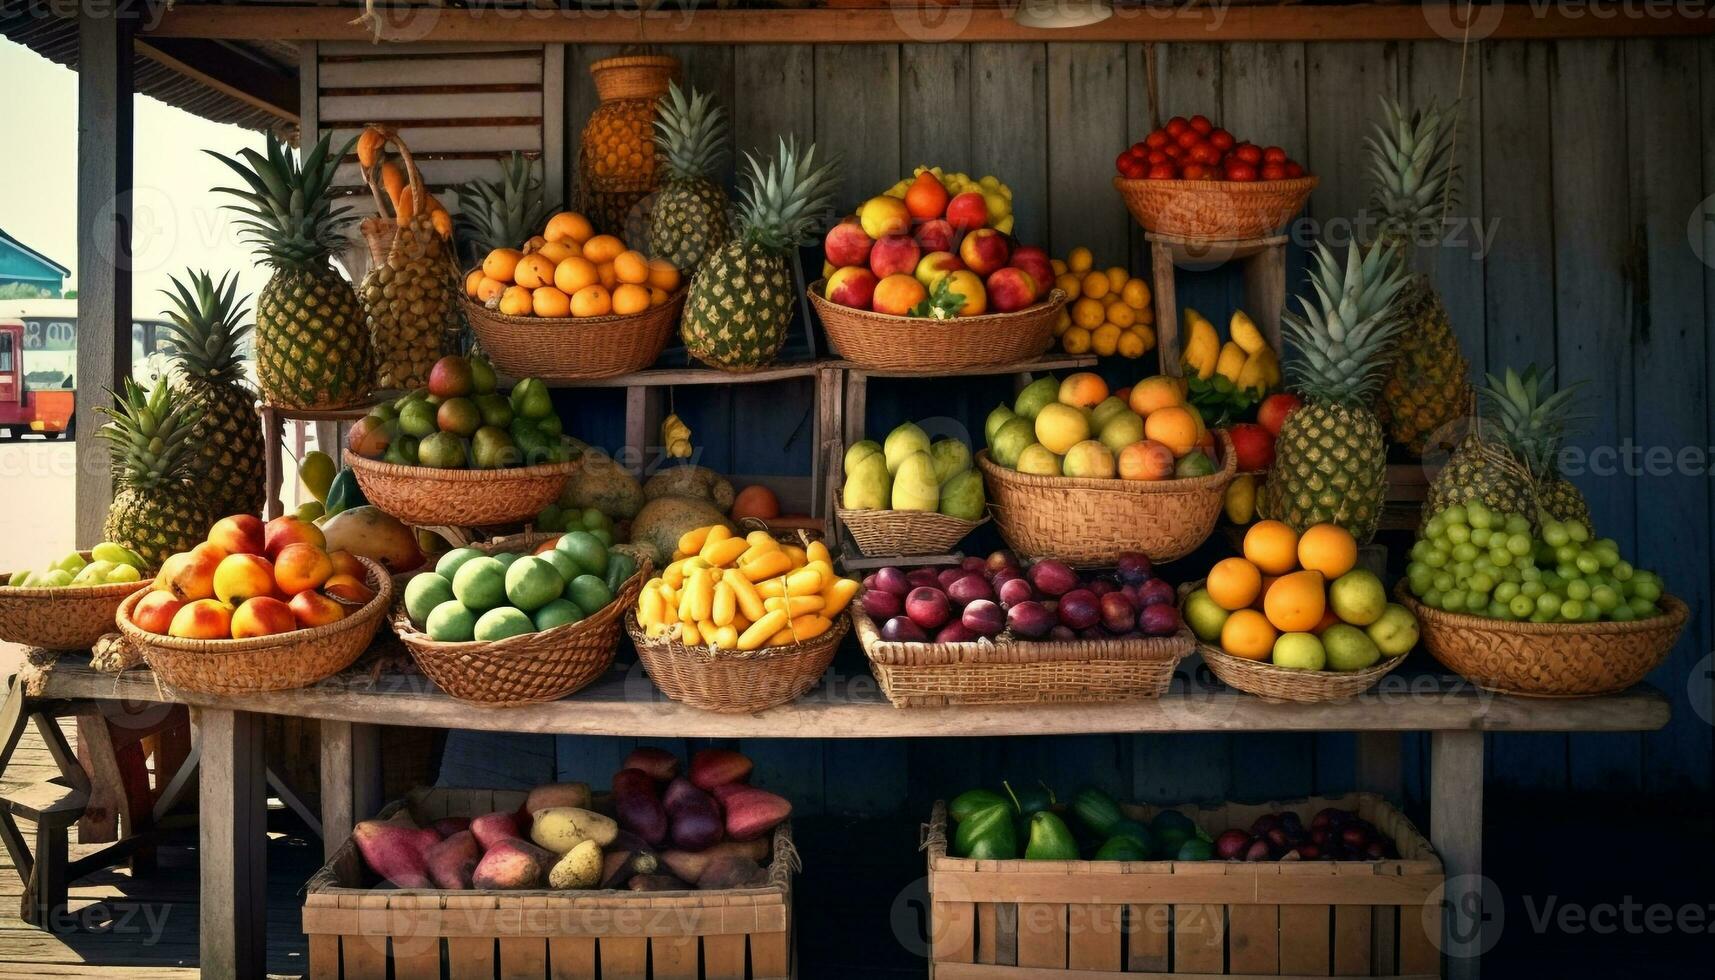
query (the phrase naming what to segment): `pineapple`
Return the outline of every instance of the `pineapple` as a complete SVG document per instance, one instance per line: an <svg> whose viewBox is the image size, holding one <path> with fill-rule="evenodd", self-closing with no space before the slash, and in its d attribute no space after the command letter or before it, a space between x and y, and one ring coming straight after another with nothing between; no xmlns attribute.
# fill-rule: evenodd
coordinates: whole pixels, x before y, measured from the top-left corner
<svg viewBox="0 0 1715 980"><path fill-rule="evenodd" d="M235 196L244 203L225 206L243 216L238 225L274 273L257 298L254 337L258 384L269 405L302 410L343 408L361 402L371 391L371 361L368 331L356 290L330 265L331 252L345 247L350 207L333 208L328 190L340 160L351 151L356 136L337 152L330 152L330 137L325 135L299 164L281 142L269 135L266 156L248 148L239 152L244 162L209 151L241 177L249 189L222 187L215 190Z"/></svg>
<svg viewBox="0 0 1715 980"><path fill-rule="evenodd" d="M666 178L654 201L648 238L651 253L674 264L686 277L695 272L705 254L724 244L730 236L730 202L725 191L708 177L729 151L725 112L704 93L693 90L689 100L675 83L670 85L668 94L659 104L655 143L665 162Z"/></svg>
<svg viewBox="0 0 1715 980"><path fill-rule="evenodd" d="M105 539L133 549L150 567L158 567L169 555L195 547L221 515L196 468L197 455L192 440L203 414L162 378L148 393L134 381L126 378L124 397L114 394L114 407L101 410L113 420L98 433L110 442L114 479L114 498L102 531Z"/></svg>
<svg viewBox="0 0 1715 980"><path fill-rule="evenodd" d="M1469 365L1462 354L1442 302L1426 275L1412 272L1400 298L1400 313L1407 325L1399 337L1377 408L1388 428L1390 438L1420 457L1428 449L1446 448L1453 428L1470 402ZM1404 252L1423 235L1434 236L1457 181L1451 149L1457 120L1432 101L1425 110L1407 114L1396 101L1382 99L1385 120L1367 142L1371 161L1372 203L1382 214L1382 240Z"/></svg>
<svg viewBox="0 0 1715 980"><path fill-rule="evenodd" d="M767 364L781 348L793 316L794 286L790 256L832 215L832 198L838 184L838 166L832 162L815 167L815 144L801 153L795 139L781 139L776 157L765 164L747 153L748 183L740 198L737 237L707 255L691 285L681 325L681 336L690 354L712 366L733 371L753 370Z"/></svg>
<svg viewBox="0 0 1715 980"><path fill-rule="evenodd" d="M163 291L176 309L166 312L172 323L164 329L180 371L174 387L199 418L190 437L198 458L197 479L217 514L260 513L264 502L264 443L260 419L255 406L256 395L244 373L243 339L253 328L240 325L247 312L236 297L237 275L228 274L217 284L207 272L191 272L188 285L171 277L172 291Z"/></svg>
<svg viewBox="0 0 1715 980"><path fill-rule="evenodd" d="M1347 528L1360 543L1370 541L1377 527L1386 495L1386 444L1381 423L1369 406L1386 370L1389 346L1404 325L1394 304L1406 279L1395 251L1377 243L1365 251L1353 244L1343 269L1325 246L1319 245L1311 282L1319 303L1300 297L1305 313L1283 313L1282 321L1300 356L1291 365L1292 386L1307 403L1288 418L1277 439L1277 453L1260 516L1283 521L1301 533L1314 524L1332 522Z"/></svg>
<svg viewBox="0 0 1715 980"><path fill-rule="evenodd" d="M1574 419L1568 412L1575 386L1550 394L1550 372L1541 372L1532 364L1522 375L1510 368L1502 379L1489 374L1479 391L1487 411L1482 425L1464 441L1432 484L1425 506L1428 515L1455 503L1480 500L1495 510L1524 514L1536 522L1542 517L1590 525L1590 507L1580 491L1557 472L1555 459Z"/></svg>
<svg viewBox="0 0 1715 980"><path fill-rule="evenodd" d="M558 202L549 202L544 193L543 180L536 172L535 165L521 153L514 151L509 160L501 165L502 180L496 181L471 180L456 188L460 211L458 219L460 238L471 248L473 256L479 258L498 248L515 248L540 232L559 209Z"/></svg>

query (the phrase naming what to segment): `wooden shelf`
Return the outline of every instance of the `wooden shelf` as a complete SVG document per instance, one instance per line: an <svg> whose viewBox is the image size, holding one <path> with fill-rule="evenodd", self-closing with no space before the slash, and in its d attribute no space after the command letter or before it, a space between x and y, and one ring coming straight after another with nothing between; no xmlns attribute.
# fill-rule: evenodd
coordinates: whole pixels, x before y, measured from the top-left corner
<svg viewBox="0 0 1715 980"><path fill-rule="evenodd" d="M1012 364L948 370L921 371L899 370L870 370L840 359L824 363L828 367L843 370L850 376L865 378L903 378L991 376L1094 367L1098 358L1091 356L1050 353L1031 361Z"/></svg>
<svg viewBox="0 0 1715 980"><path fill-rule="evenodd" d="M840 366L838 361L819 360L794 363L776 364L749 372L730 372L704 367L656 368L605 379L559 381L543 379L546 386L553 389L663 387L687 385L730 385L763 383L793 379L814 377L819 371ZM510 378L502 383L512 383Z"/></svg>

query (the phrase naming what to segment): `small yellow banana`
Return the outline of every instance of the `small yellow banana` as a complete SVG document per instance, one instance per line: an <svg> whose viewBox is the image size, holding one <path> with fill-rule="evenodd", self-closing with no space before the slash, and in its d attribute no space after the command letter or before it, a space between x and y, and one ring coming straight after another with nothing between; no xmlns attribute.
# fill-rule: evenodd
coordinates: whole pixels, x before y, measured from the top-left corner
<svg viewBox="0 0 1715 980"><path fill-rule="evenodd" d="M1248 355L1234 380L1235 385L1242 390L1251 390L1261 394L1268 389L1268 362L1273 353L1266 348Z"/></svg>
<svg viewBox="0 0 1715 980"><path fill-rule="evenodd" d="M1243 310L1235 310L1230 318L1229 331L1232 341L1237 343L1246 354L1254 354L1269 347L1267 342L1254 322Z"/></svg>
<svg viewBox="0 0 1715 980"><path fill-rule="evenodd" d="M1241 371L1247 359L1245 351L1236 342L1229 341L1221 347L1216 362L1215 373L1233 382L1237 386Z"/></svg>
<svg viewBox="0 0 1715 980"><path fill-rule="evenodd" d="M1182 364L1197 373L1198 377L1206 380L1214 375L1220 352L1221 344L1213 325L1193 309L1187 307L1182 317L1189 330L1183 346Z"/></svg>
<svg viewBox="0 0 1715 980"><path fill-rule="evenodd" d="M691 430L676 414L669 414L661 423L661 438L669 456L676 458L688 458L692 455Z"/></svg>

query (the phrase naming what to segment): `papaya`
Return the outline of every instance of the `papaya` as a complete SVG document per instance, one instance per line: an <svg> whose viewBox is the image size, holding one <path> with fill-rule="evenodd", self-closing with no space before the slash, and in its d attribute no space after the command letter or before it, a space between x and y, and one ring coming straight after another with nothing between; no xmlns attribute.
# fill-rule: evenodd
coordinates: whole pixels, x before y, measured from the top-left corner
<svg viewBox="0 0 1715 980"><path fill-rule="evenodd" d="M582 456L582 463L569 479L557 502L562 509L583 509L594 508L614 520L623 520L635 517L646 501L642 485L608 456L590 451Z"/></svg>
<svg viewBox="0 0 1715 980"><path fill-rule="evenodd" d="M647 501L670 495L704 498L724 514L731 510L736 496L732 484L723 476L705 467L687 465L667 468L655 473L643 486L643 494Z"/></svg>
<svg viewBox="0 0 1715 980"><path fill-rule="evenodd" d="M346 510L368 504L367 500L357 482L354 472L348 468L338 470L329 485L324 503L324 517L330 518Z"/></svg>
<svg viewBox="0 0 1715 980"><path fill-rule="evenodd" d="M685 533L698 528L714 525L722 526L731 531L736 529L722 512L706 499L695 496L666 495L647 501L636 514L631 524L631 543L641 549L647 548L649 557L656 567L663 568L676 550L679 540Z"/></svg>
<svg viewBox="0 0 1715 980"><path fill-rule="evenodd" d="M329 519L322 526L328 551L343 550L376 562L394 574L411 571L423 565L425 557L412 530L376 507L367 504L342 511Z"/></svg>

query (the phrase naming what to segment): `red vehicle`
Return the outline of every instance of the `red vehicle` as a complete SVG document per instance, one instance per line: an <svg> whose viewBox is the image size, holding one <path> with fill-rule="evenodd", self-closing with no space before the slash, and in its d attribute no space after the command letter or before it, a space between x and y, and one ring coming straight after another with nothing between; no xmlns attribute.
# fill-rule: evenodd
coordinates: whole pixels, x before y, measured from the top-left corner
<svg viewBox="0 0 1715 980"><path fill-rule="evenodd" d="M29 388L25 383L25 322L20 319L0 319L0 440L13 442L34 434L44 438L69 438L76 392L70 388Z"/></svg>

